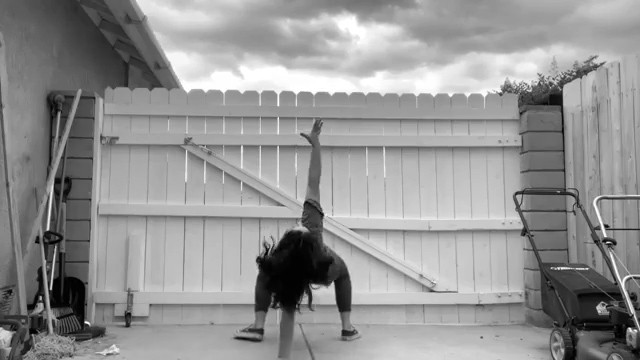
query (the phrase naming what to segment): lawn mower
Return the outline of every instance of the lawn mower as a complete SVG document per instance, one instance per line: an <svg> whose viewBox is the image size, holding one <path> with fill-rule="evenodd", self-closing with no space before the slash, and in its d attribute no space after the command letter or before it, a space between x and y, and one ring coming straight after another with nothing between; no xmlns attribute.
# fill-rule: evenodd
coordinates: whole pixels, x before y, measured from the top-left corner
<svg viewBox="0 0 640 360"><path fill-rule="evenodd" d="M529 188L514 193L513 198L523 225L521 235L527 237L537 261L541 275L541 292L542 310L554 321L549 342L551 355L553 360L623 360L640 359L639 351L638 320L635 312L638 307L636 294L627 292L625 285L632 279L640 278L640 275L630 275L621 280L616 262L617 256L614 251L616 240L607 236L607 230L640 230L640 229L614 229L603 222L597 204L604 199L629 199L631 196L601 196L595 199L593 204L600 225L594 226L580 200L578 189ZM573 198L572 208L557 210L529 209L529 213L562 212L576 216L580 213L589 229L591 239L603 256L604 264L614 276L614 283L587 265L580 263L561 263L543 262L534 238L545 236L544 229L530 229L522 205L523 196L560 196ZM634 199L640 200L640 196L635 196ZM602 239L598 233L598 229L602 234Z"/></svg>

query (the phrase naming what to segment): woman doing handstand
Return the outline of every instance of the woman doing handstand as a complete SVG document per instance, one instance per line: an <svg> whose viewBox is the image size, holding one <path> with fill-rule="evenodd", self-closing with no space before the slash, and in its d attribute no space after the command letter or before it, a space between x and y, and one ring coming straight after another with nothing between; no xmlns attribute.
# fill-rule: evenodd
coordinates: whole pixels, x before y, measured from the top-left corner
<svg viewBox="0 0 640 360"><path fill-rule="evenodd" d="M299 311L303 295L307 294L309 307L313 304L311 284L328 286L334 284L336 301L342 324L341 339L347 341L358 339L360 335L350 321L352 290L349 271L343 259L323 242L323 222L324 214L320 204L321 148L319 137L322 126L322 120L316 118L310 132L299 134L311 144L311 150L307 189L300 225L286 231L277 245L270 246L264 243L264 251L257 257L258 273L255 288L255 316L254 323L243 329L236 331L234 338L253 341L262 341L268 308L282 308L283 315L280 327L280 343L279 358L288 358L291 348L294 327L295 311Z"/></svg>

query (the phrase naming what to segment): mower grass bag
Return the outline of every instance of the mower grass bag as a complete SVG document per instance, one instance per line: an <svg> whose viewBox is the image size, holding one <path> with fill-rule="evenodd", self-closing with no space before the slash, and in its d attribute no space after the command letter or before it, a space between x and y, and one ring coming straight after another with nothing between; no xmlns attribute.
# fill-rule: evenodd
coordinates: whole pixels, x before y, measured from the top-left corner
<svg viewBox="0 0 640 360"><path fill-rule="evenodd" d="M570 321L574 324L609 324L609 312L606 308L614 299L618 301L622 300L622 296L618 287L593 269L583 264L549 263L541 263L542 272L541 281L541 298L543 311L555 321L562 325ZM559 297L565 305L570 318L566 317L561 304L553 289L557 291ZM551 289L545 282L545 273L550 283Z"/></svg>

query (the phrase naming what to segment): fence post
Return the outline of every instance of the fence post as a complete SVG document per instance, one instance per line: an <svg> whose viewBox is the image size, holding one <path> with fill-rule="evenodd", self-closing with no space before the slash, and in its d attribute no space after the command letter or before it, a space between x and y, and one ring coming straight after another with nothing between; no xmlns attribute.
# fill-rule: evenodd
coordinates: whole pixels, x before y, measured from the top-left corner
<svg viewBox="0 0 640 360"><path fill-rule="evenodd" d="M562 106L525 106L520 109L520 134L522 138L521 163L521 180L522 188L533 187L546 187L561 188L565 187ZM523 208L541 256L544 262L568 262L568 247L566 213L562 212L550 213L531 212L531 210L566 210L565 198L558 196L529 196L524 198ZM552 326L552 320L542 312L542 308L540 292L541 284L539 268L528 240L526 239L524 249L525 318L527 323L535 326L548 327Z"/></svg>

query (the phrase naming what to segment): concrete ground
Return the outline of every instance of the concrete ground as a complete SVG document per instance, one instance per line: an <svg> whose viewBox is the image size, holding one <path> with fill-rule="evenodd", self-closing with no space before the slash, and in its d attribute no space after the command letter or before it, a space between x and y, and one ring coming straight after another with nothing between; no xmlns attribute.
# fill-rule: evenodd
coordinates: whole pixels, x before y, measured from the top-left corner
<svg viewBox="0 0 640 360"><path fill-rule="evenodd" d="M292 360L338 360L342 359L359 360L375 360L403 358L411 359L536 360L549 359L548 340L549 330L523 326L358 326L363 338L352 342L339 341L339 327L335 325L305 324L296 329ZM166 360L216 359L250 360L277 359L277 328L273 326L266 329L265 340L259 344L231 339L236 326L208 326L144 326L128 328L120 327L109 327L105 337L82 343L75 359L81 360L105 358L94 353L105 349L114 344L120 349L120 354L107 358L139 360L151 359Z"/></svg>

